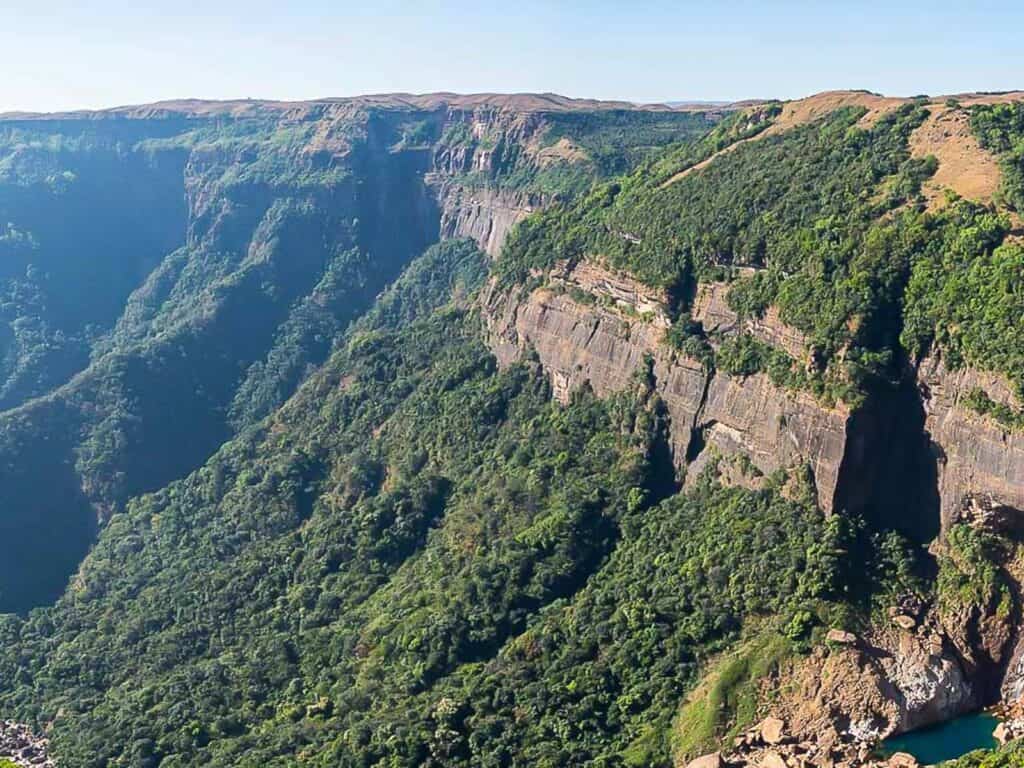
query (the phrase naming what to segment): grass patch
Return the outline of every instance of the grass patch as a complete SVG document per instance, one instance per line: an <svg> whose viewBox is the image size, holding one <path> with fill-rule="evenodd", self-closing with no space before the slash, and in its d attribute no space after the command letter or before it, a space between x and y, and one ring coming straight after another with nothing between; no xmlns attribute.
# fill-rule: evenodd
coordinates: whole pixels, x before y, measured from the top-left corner
<svg viewBox="0 0 1024 768"><path fill-rule="evenodd" d="M676 765L712 751L724 743L731 743L733 738L756 721L761 700L761 682L780 667L794 652L792 641L772 631L766 631L739 646L735 651L720 658L707 673L702 681L687 698L678 715L673 730L673 752Z"/></svg>

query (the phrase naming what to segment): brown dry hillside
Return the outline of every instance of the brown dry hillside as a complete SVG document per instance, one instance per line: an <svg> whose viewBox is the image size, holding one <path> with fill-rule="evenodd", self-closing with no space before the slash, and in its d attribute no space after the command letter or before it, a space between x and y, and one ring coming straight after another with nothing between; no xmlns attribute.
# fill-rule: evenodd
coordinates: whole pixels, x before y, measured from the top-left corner
<svg viewBox="0 0 1024 768"><path fill-rule="evenodd" d="M939 163L937 172L924 186L923 190L931 208L938 208L945 204L945 190L950 190L963 197L983 201L991 200L999 185L999 168L995 158L981 147L971 130L969 116L964 111L945 107L933 108L932 114L912 136L910 144L913 157L935 156Z"/></svg>
<svg viewBox="0 0 1024 768"><path fill-rule="evenodd" d="M770 135L784 131L792 127L805 124L841 108L854 106L865 107L868 111L861 121L862 125L871 125L884 113L896 108L910 99L882 96L864 91L848 91L827 91L805 98L786 103L780 116L766 133Z"/></svg>
<svg viewBox="0 0 1024 768"><path fill-rule="evenodd" d="M936 176L925 186L925 193L932 207L940 207L945 199L944 191L948 189L964 197L988 202L999 186L999 170L995 159L981 148L971 132L968 115L945 105L951 97L964 105L1003 103L1024 100L1024 90L998 94L963 94L935 97L928 101L932 114L911 138L911 149L915 157L935 156L940 164ZM865 91L829 91L785 103L782 111L770 127L758 135L732 144L703 161L681 171L663 183L662 188L706 167L719 157L732 151L742 144L780 133L812 121L843 107L860 106L868 110L858 123L865 128L871 126L884 114L912 100L908 98L883 96Z"/></svg>

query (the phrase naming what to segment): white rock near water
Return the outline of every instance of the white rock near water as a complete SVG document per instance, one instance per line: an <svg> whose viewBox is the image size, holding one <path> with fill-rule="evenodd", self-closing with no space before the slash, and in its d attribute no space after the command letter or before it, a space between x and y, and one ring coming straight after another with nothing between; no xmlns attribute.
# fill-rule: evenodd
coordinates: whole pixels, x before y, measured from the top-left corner
<svg viewBox="0 0 1024 768"><path fill-rule="evenodd" d="M27 726L10 720L0 721L0 758L5 758L24 768L52 768L56 764L48 757L48 740L37 735Z"/></svg>

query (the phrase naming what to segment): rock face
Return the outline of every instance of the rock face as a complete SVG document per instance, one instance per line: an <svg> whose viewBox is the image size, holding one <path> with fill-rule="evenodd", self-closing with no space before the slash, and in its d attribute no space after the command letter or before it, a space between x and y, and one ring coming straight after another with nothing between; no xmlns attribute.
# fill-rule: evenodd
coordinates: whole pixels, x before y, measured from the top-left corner
<svg viewBox="0 0 1024 768"><path fill-rule="evenodd" d="M502 365L534 354L551 379L554 397L565 403L573 391L588 384L600 397L635 386L635 372L647 369L668 411L673 460L689 481L716 460L722 481L757 486L760 474L807 465L813 472L819 503L827 511L871 509L930 538L939 532L940 506L943 530L961 518L989 526L1013 524L1013 510L1024 509L1024 438L969 410L961 400L976 386L1002 402L1014 403L1009 388L994 377L970 371L949 372L935 357L922 361L917 388L912 382L855 413L825 406L809 394L779 388L766 374L735 377L706 370L699 361L671 348L663 338L671 324L668 297L591 261L559 264L538 288L504 291L493 283L483 299L488 341ZM835 629L823 646L782 676L792 684L784 700L774 716L722 758L724 765L764 765L778 759L788 764L898 765L903 760L871 761L870 750L880 738L941 722L991 703L1001 690L1006 701L1024 697L1024 637L1014 630L1015 618L995 605L967 607L955 616L912 600L893 608L887 621L857 636ZM806 363L810 357L808 341L769 310L759 321L742 320L727 306L725 285L701 285L690 314L703 325L713 345L730 334L746 332ZM918 513L931 516L930 522L912 519ZM861 486L878 489L871 496Z"/></svg>
<svg viewBox="0 0 1024 768"><path fill-rule="evenodd" d="M909 598L909 603L890 609L890 618L912 618L914 623L881 624L851 643L842 642L854 636L835 630L828 634L833 643L817 647L810 656L795 660L777 674L777 682L783 686L771 700L773 714L735 740L732 751L722 756L727 766L760 766L772 763L775 755L783 756L785 765L833 766L842 764L864 766L912 766L918 763L909 755L894 755L885 760L873 757L875 747L882 738L941 722L975 710L991 701L991 682L998 679L1009 645L1008 622L995 609L974 607L967 614L945 614L938 606L927 606ZM1003 707L1003 738L1015 738L1024 732L1021 702Z"/></svg>
<svg viewBox="0 0 1024 768"><path fill-rule="evenodd" d="M535 149L547 127L541 113L504 111L489 106L475 109L450 109L445 112L440 132L441 140L434 149L430 171L424 179L436 193L441 211L441 234L442 238L471 237L488 255L497 256L511 228L546 202L542 197L488 183L499 173L517 165L539 166L544 162Z"/></svg>
<svg viewBox="0 0 1024 768"><path fill-rule="evenodd" d="M662 339L670 323L666 296L590 261L575 265L563 265L550 274L548 285L526 294L502 292L493 286L484 300L489 341L500 363L509 364L532 349L551 378L554 396L564 403L572 391L587 383L601 396L628 388L636 371L650 358L656 385L671 418L671 448L678 469L688 465L687 476L692 481L715 457L747 456L750 471L731 473L731 481L757 486L760 474L807 465L812 469L821 508L831 510L844 452L848 414L841 408L825 408L809 394L780 389L764 373L741 378L706 371L700 362L668 347ZM702 318L720 317L721 327L739 322L726 317L722 299L697 304ZM769 316L759 322L761 335L790 333Z"/></svg>
<svg viewBox="0 0 1024 768"><path fill-rule="evenodd" d="M498 255L510 230L525 217L543 205L543 199L524 193L515 193L485 188L473 189L450 183L442 183L439 189L441 212L441 238L469 237L476 241L482 250L494 257Z"/></svg>
<svg viewBox="0 0 1024 768"><path fill-rule="evenodd" d="M807 357L809 344L807 338L796 329L783 323L775 307L769 307L762 318L741 321L727 303L729 285L725 283L707 283L699 286L693 307L693 317L702 323L708 332L728 332L742 329L762 341L785 351L796 360L802 360Z"/></svg>
<svg viewBox="0 0 1024 768"><path fill-rule="evenodd" d="M8 720L0 722L0 758L6 758L18 766L41 768L52 768L55 764L48 756L48 740L38 736L27 726Z"/></svg>
<svg viewBox="0 0 1024 768"><path fill-rule="evenodd" d="M943 531L966 512L983 512L1003 507L1024 510L1024 434L1009 431L991 418L979 415L966 406L962 400L974 389L981 389L997 402L1017 406L1016 399L1009 385L1002 377L969 369L950 370L939 356L933 354L923 359L918 370L918 381L926 413L925 427L929 433L938 458L938 482Z"/></svg>
<svg viewBox="0 0 1024 768"><path fill-rule="evenodd" d="M945 720L976 708L981 702L951 642L936 624L914 635L900 630L880 632L862 640L858 647L844 646L828 651L819 648L794 675L801 689L792 697L793 707L786 715L795 734L806 737L839 724L845 735L859 741L871 742L889 735L914 729Z"/></svg>
<svg viewBox="0 0 1024 768"><path fill-rule="evenodd" d="M763 373L740 378L705 371L700 362L668 347L662 340L670 324L667 296L592 262L557 266L544 286L526 294L492 290L485 300L490 342L500 362L506 364L533 348L551 378L555 397L566 402L571 391L587 383L601 396L624 389L648 356L659 391L672 419L671 441L676 465L692 479L716 458L744 455L759 474L806 464L812 471L822 509L857 512L869 509L924 543L943 530L965 513L986 514L1003 507L1024 510L1024 436L970 410L962 400L977 387L997 401L1018 407L1012 391L1003 378L967 369L951 372L936 355L927 358L918 366L918 382L852 415L842 404L827 408L809 394L779 388ZM809 365L809 341L770 310L759 320L741 320L726 304L727 284L700 285L691 312L713 339L744 331ZM726 479L755 486L758 478L733 471Z"/></svg>
<svg viewBox="0 0 1024 768"><path fill-rule="evenodd" d="M855 645L857 642L857 637L853 633L837 629L830 629L826 635L826 641L841 645Z"/></svg>
<svg viewBox="0 0 1024 768"><path fill-rule="evenodd" d="M723 762L720 753L714 752L697 758L687 764L686 768L722 768Z"/></svg>
<svg viewBox="0 0 1024 768"><path fill-rule="evenodd" d="M785 725L783 720L773 717L768 717L760 724L759 728L762 740L768 744L775 745L781 743L784 737L784 729Z"/></svg>

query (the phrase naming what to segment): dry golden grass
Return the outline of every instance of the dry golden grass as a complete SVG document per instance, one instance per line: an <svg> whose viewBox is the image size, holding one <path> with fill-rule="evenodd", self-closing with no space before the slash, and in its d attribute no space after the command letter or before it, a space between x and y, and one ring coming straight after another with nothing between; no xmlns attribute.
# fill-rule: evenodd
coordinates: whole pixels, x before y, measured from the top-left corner
<svg viewBox="0 0 1024 768"><path fill-rule="evenodd" d="M932 115L911 137L911 149L914 157L934 155L940 163L937 173L924 189L932 209L945 204L944 190L949 189L964 197L986 202L990 201L999 184L999 170L995 159L979 146L970 129L968 116L964 111L948 108L945 104L949 97L943 96L928 100ZM871 127L883 115L912 100L907 98L887 97L863 91L829 91L785 103L781 113L770 127L756 136L732 144L703 161L674 175L662 184L662 189L689 175L700 170L744 143L775 135L818 119L840 108L858 106L869 110L857 123L862 127ZM1024 101L1024 90L999 94L961 94L953 96L964 106Z"/></svg>
<svg viewBox="0 0 1024 768"><path fill-rule="evenodd" d="M863 91L826 91L806 98L788 102L784 105L782 113L764 135L772 135L810 122L841 108L853 106L865 107L868 111L860 121L860 125L865 126L873 125L881 115L905 103L909 99L881 96Z"/></svg>
<svg viewBox="0 0 1024 768"><path fill-rule="evenodd" d="M965 111L941 106L933 106L931 116L911 135L910 146L913 157L935 156L939 163L937 173L924 184L923 191L932 210L942 207L946 200L945 191L950 190L963 197L983 202L989 202L999 187L1000 173L996 159L980 146L971 130L969 116Z"/></svg>

